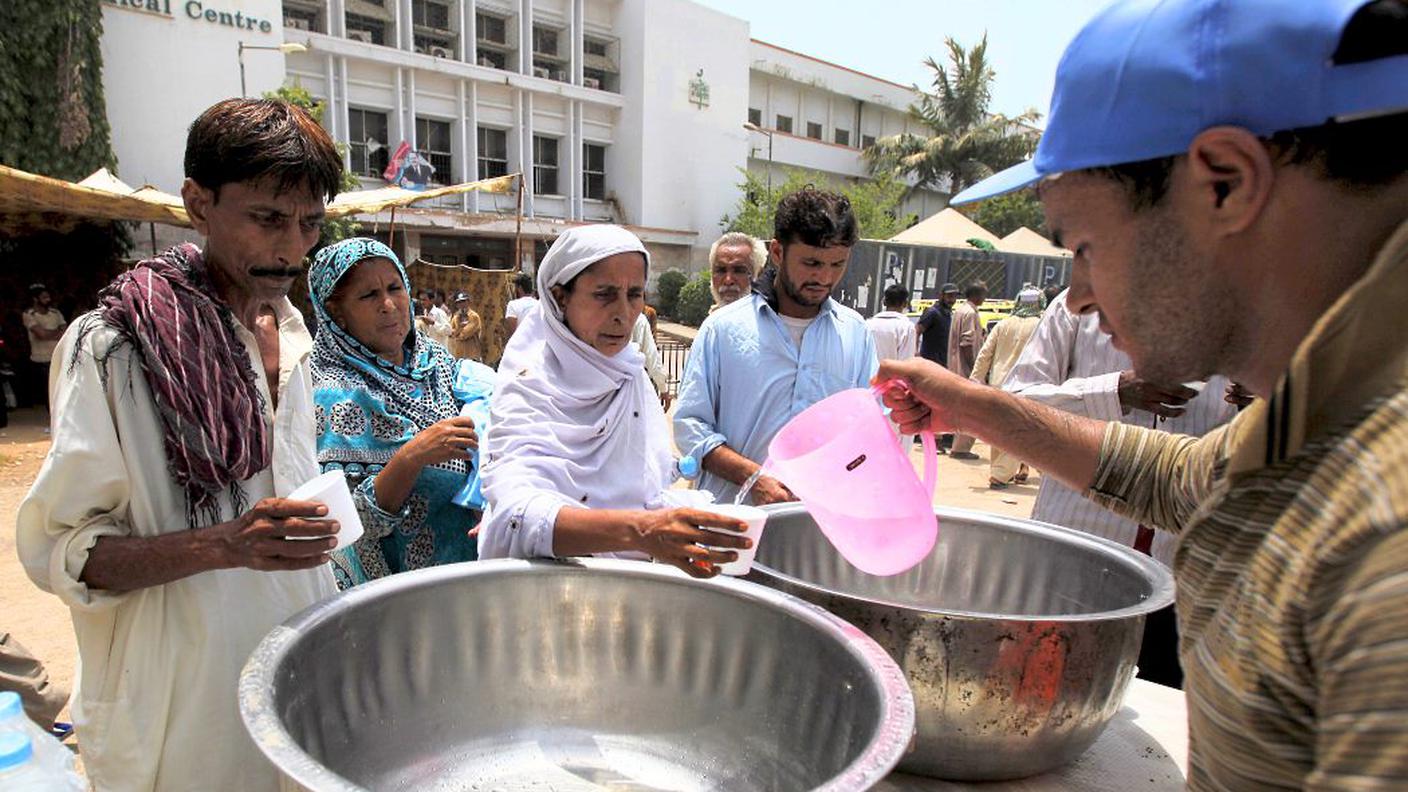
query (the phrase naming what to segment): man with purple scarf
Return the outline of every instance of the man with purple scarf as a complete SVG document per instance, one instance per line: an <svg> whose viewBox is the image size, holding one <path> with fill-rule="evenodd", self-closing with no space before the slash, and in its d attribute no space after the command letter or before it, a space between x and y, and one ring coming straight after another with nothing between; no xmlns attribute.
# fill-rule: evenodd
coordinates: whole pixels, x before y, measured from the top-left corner
<svg viewBox="0 0 1408 792"><path fill-rule="evenodd" d="M277 776L240 724L236 693L239 669L263 635L286 618L336 591L327 556L334 544L322 505L283 499L316 474L309 332L286 295L318 236L325 206L339 188L343 163L327 133L306 112L280 101L231 99L209 108L190 126L181 198L205 245L182 244L125 272L100 294L99 308L74 322L54 352L51 376L52 448L17 517L17 550L33 582L70 605L80 656L72 709L88 777L102 790L276 789Z"/></svg>

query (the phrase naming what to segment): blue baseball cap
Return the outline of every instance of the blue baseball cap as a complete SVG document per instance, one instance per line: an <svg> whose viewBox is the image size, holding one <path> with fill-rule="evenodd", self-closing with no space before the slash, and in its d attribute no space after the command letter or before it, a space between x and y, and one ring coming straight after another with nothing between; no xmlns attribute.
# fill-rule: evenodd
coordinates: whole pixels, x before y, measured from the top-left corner
<svg viewBox="0 0 1408 792"><path fill-rule="evenodd" d="M1369 0L1119 0L1098 13L1071 41L1058 65L1049 121L1032 159L998 173L958 193L950 204L970 203L1030 186L1043 178L1065 172L1182 154L1201 131L1219 125L1239 126L1261 137L1282 131L1408 110L1408 54L1340 66L1331 62L1347 23Z"/></svg>

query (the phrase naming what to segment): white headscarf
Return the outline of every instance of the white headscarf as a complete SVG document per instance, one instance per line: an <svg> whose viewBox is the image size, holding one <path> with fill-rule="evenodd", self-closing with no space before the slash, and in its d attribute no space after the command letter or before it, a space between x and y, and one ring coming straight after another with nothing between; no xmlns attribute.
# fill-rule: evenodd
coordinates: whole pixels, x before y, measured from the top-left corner
<svg viewBox="0 0 1408 792"><path fill-rule="evenodd" d="M649 256L639 239L625 229L610 225L589 225L570 229L555 239L537 273L538 305L524 314L502 358L484 454L483 490L489 503L480 543L501 544L505 526L496 524L523 515L529 499L554 499L562 506L626 509L657 508L672 480L673 456L660 404L646 375L642 352L632 343L609 358L575 336L565 323L550 287L564 285L599 260L624 252L639 252L648 271Z"/></svg>

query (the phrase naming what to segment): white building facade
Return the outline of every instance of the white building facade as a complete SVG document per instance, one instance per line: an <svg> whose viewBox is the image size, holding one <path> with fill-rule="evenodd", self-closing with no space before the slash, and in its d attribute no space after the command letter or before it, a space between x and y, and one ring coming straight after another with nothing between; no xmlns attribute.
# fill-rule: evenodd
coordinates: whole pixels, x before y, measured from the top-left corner
<svg viewBox="0 0 1408 792"><path fill-rule="evenodd" d="M547 241L571 223L613 221L632 226L652 250L656 272L670 267L695 270L739 197L740 169L792 166L820 171L837 180L865 178L860 150L870 139L906 130L910 89L750 39L748 23L685 0L104 0L104 88L121 179L174 192L180 188L185 131L197 114L219 99L297 85L325 104L323 123L347 149L347 165L369 187L381 186L386 162L403 140L436 167L436 183L452 183L518 172L526 174L522 233L538 242L527 254L541 256ZM486 267L511 267L516 203L514 196L468 194L396 212L396 246L408 259ZM917 192L905 209L926 216L942 208L942 195ZM385 234L391 216L361 217L366 231ZM750 121L774 138L770 164L765 135L744 128Z"/></svg>
<svg viewBox="0 0 1408 792"><path fill-rule="evenodd" d="M786 179L786 169L800 169L821 174L836 185L870 178L862 152L881 138L904 133L924 135L923 126L910 117L907 109L917 96L912 88L754 39L750 43L750 64L748 122L751 126L748 168L765 177L771 170L774 180ZM947 207L948 193L925 189L912 191L900 209L902 214L915 214L921 220Z"/></svg>

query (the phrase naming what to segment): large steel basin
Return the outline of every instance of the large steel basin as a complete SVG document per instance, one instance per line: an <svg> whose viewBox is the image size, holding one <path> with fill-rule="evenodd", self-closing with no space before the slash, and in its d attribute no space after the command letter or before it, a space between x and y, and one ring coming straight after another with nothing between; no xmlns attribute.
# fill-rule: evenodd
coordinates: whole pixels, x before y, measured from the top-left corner
<svg viewBox="0 0 1408 792"><path fill-rule="evenodd" d="M772 506L750 578L820 605L858 627L880 643L903 668L916 700L917 747L900 765L906 771L953 780L993 780L1025 777L1064 765L1088 749L1119 708L1137 659L1146 614L1172 603L1174 586L1170 570L1146 556L1111 542L1057 526L963 510L936 508L940 532L935 548L919 567L892 577L873 577L854 568L836 553L801 505Z"/></svg>
<svg viewBox="0 0 1408 792"><path fill-rule="evenodd" d="M893 769L913 736L913 701L900 670L873 640L820 608L767 588L736 580L695 581L668 567L629 561L588 560L575 562L483 561L401 574L349 591L303 612L268 635L245 666L240 683L240 710L256 743L294 786L315 790L837 790L867 789Z"/></svg>

